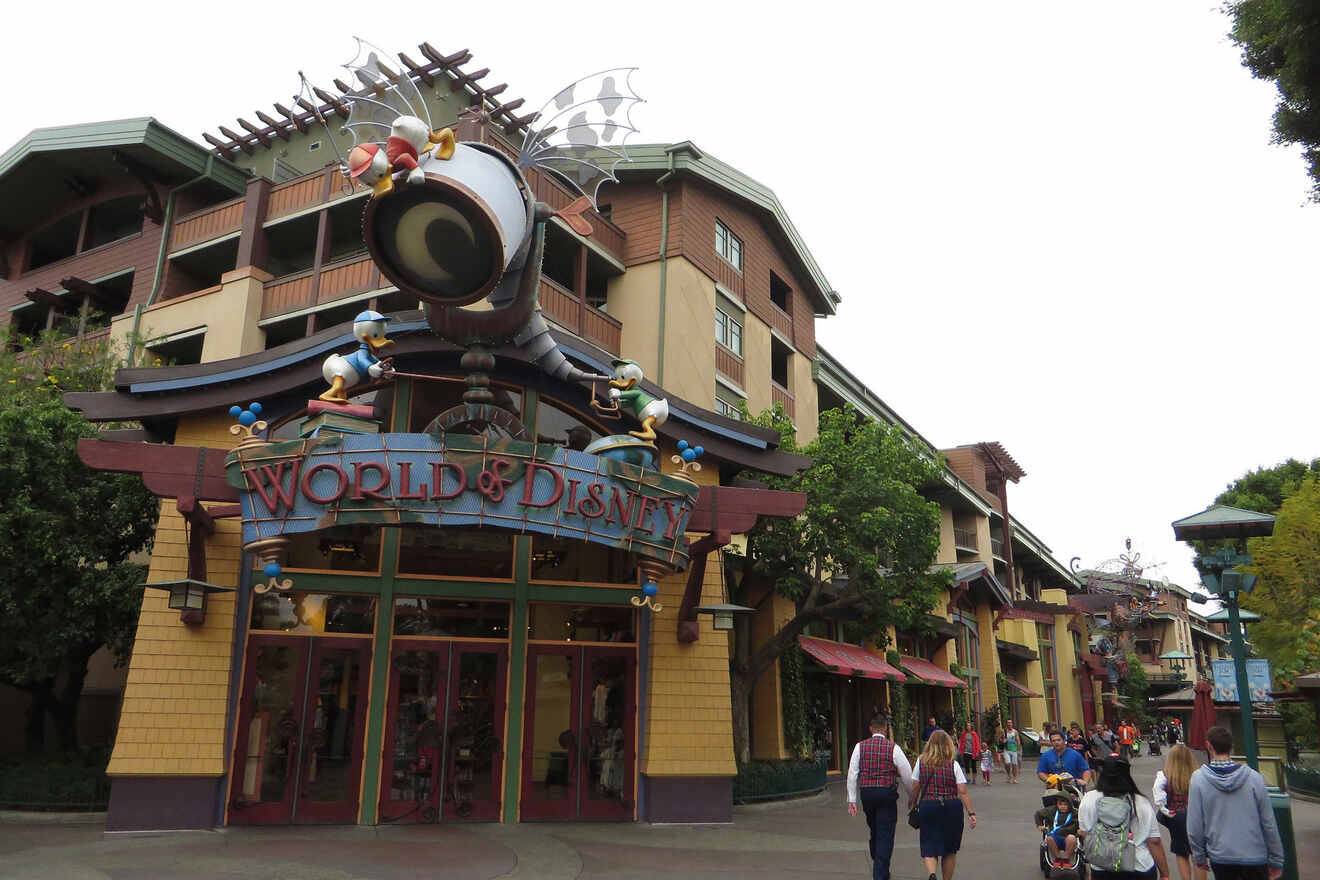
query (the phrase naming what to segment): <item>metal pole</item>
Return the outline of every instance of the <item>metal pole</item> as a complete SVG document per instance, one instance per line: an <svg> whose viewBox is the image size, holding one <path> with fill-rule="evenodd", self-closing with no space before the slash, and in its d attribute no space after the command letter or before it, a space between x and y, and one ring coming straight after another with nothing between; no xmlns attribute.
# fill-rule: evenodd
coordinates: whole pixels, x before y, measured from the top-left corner
<svg viewBox="0 0 1320 880"><path fill-rule="evenodd" d="M1231 645L1238 691L1242 733L1247 764L1253 769L1259 769L1258 752L1246 666L1245 648L1239 614L1238 595L1235 591L1227 594L1225 603L1228 611Z"/></svg>

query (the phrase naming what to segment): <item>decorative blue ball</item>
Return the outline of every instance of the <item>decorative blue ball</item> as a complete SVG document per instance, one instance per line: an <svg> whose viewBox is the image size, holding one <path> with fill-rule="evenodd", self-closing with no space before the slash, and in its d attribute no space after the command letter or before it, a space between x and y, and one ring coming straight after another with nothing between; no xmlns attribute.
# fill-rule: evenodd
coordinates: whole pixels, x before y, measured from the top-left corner
<svg viewBox="0 0 1320 880"><path fill-rule="evenodd" d="M238 419L239 423L244 426L250 426L256 422L257 416L250 411L243 411L239 414Z"/></svg>
<svg viewBox="0 0 1320 880"><path fill-rule="evenodd" d="M253 402L249 404L248 408L253 414L259 415L262 411L262 405L258 402Z"/></svg>
<svg viewBox="0 0 1320 880"><path fill-rule="evenodd" d="M648 597L653 597L658 595L658 586L653 582L647 582L642 587L642 594Z"/></svg>
<svg viewBox="0 0 1320 880"><path fill-rule="evenodd" d="M229 414L233 417L237 418L240 414L242 412L242 408L236 405L230 407Z"/></svg>
<svg viewBox="0 0 1320 880"><path fill-rule="evenodd" d="M279 563L273 561L268 563L264 566L263 571L265 576L273 578L277 577L281 574L282 569Z"/></svg>
<svg viewBox="0 0 1320 880"><path fill-rule="evenodd" d="M683 449L681 452L682 459L686 462L694 462L697 456L696 452L692 449Z"/></svg>
<svg viewBox="0 0 1320 880"><path fill-rule="evenodd" d="M689 443L685 440L680 440L677 444L677 448L681 453L689 448Z"/></svg>
<svg viewBox="0 0 1320 880"><path fill-rule="evenodd" d="M703 456L704 452L704 448L699 445L695 447L694 451L697 457Z"/></svg>

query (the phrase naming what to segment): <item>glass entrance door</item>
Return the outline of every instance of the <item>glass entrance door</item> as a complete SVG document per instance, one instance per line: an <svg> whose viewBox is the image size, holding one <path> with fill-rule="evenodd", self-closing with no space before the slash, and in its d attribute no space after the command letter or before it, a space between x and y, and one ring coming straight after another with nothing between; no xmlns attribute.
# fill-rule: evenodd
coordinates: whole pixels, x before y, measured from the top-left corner
<svg viewBox="0 0 1320 880"><path fill-rule="evenodd" d="M528 648L521 812L522 819L629 819L633 818L635 749L635 648L561 645L533 645Z"/></svg>
<svg viewBox="0 0 1320 880"><path fill-rule="evenodd" d="M253 635L249 640L237 731L231 794L230 821L237 824L319 823L352 823L357 817L371 642L367 640Z"/></svg>
<svg viewBox="0 0 1320 880"><path fill-rule="evenodd" d="M390 698L380 792L380 816L382 822L435 822L441 820L497 820L502 802L507 645L421 640L410 643L404 640L392 657Z"/></svg>

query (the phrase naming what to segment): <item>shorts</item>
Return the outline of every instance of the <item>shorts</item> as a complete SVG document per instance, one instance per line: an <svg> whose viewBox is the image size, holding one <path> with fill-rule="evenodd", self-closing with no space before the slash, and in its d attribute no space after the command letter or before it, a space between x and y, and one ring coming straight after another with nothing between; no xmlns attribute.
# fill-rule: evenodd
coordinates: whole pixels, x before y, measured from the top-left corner
<svg viewBox="0 0 1320 880"><path fill-rule="evenodd" d="M1010 764L1016 766L1020 765L1021 761L1021 755L1020 751L1005 751L1003 754L1003 759L1005 764Z"/></svg>

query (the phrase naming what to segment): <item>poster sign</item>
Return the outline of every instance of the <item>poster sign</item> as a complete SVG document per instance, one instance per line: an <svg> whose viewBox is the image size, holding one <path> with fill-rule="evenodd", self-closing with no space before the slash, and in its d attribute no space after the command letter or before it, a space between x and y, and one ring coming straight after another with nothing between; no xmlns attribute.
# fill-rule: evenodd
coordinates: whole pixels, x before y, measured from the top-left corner
<svg viewBox="0 0 1320 880"><path fill-rule="evenodd" d="M1271 702L1272 681L1269 660L1256 658L1246 660L1246 668L1251 702ZM1213 699L1218 702L1238 702L1239 698L1234 664L1232 660L1213 660L1212 664L1214 685Z"/></svg>
<svg viewBox="0 0 1320 880"><path fill-rule="evenodd" d="M349 524L487 527L554 535L599 543L648 557L681 571L688 565L685 529L698 493L697 485L653 470L554 445L465 435L397 433L374 435L328 435L286 442L239 447L226 458L226 480L240 490L244 545L263 538L296 534Z"/></svg>

